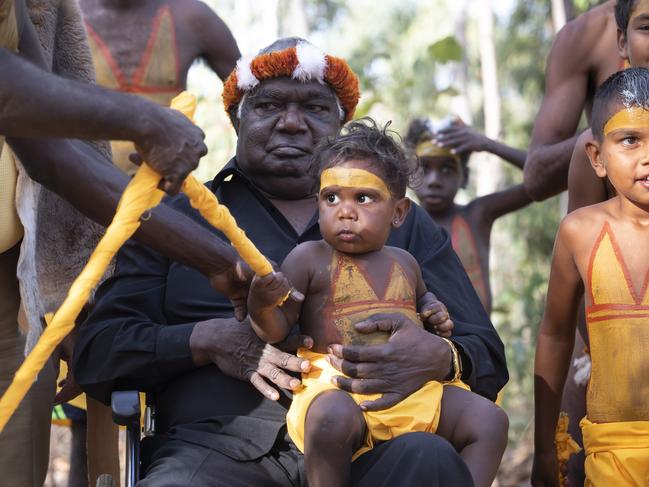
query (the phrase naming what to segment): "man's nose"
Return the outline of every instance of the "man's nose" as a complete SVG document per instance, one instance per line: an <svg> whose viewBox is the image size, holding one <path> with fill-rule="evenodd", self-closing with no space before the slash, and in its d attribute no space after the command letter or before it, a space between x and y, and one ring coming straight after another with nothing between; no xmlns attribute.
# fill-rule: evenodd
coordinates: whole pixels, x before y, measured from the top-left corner
<svg viewBox="0 0 649 487"><path fill-rule="evenodd" d="M306 126L301 108L296 104L288 104L278 123L278 128L292 133L298 132L306 130Z"/></svg>

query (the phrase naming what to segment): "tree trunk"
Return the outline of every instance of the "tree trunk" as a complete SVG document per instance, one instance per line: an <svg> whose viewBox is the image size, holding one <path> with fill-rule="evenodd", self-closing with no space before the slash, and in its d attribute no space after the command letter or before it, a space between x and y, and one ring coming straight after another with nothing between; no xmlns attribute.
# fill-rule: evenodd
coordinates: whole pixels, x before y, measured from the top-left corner
<svg viewBox="0 0 649 487"><path fill-rule="evenodd" d="M307 18L305 9L304 0L284 0L280 2L279 19L279 31L281 37L295 36L299 37L308 38L309 32Z"/></svg>
<svg viewBox="0 0 649 487"><path fill-rule="evenodd" d="M489 138L499 139L501 135L501 104L499 90L494 40L494 16L492 6L492 0L477 0L478 12L480 48L481 72L482 77L485 133ZM496 191L502 178L502 172L501 161L495 156L488 154L479 154L479 162L477 166L477 176L476 190L478 196Z"/></svg>
<svg viewBox="0 0 649 487"><path fill-rule="evenodd" d="M566 2L569 0L552 0L551 8L552 12L552 17L553 25L555 33L559 31L566 23L567 19L567 15Z"/></svg>
<svg viewBox="0 0 649 487"><path fill-rule="evenodd" d="M452 113L458 115L467 125L473 125L473 119L471 111L471 106L469 98L469 63L467 53L467 41L466 37L468 14L468 0L459 0L460 6L456 19L455 30L455 37L462 48L462 58L455 69L455 77L457 84L459 95L453 99L451 107Z"/></svg>

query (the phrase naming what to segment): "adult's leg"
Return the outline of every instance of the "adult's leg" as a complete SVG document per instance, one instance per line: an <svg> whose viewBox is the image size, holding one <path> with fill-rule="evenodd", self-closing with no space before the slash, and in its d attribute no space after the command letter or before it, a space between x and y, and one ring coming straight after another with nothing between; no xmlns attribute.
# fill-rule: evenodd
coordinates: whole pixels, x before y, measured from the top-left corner
<svg viewBox="0 0 649 487"><path fill-rule="evenodd" d="M430 433L417 432L403 435L395 439L379 444L372 450L359 457L352 465L352 486L357 487L391 487L400 485L412 487L470 487L474 485L470 472L450 443L441 437Z"/></svg>
<svg viewBox="0 0 649 487"><path fill-rule="evenodd" d="M152 441L161 443L150 456L145 478L138 483L138 487L254 487L295 487L301 485L297 473L297 468L293 469L296 476L292 478L286 464L286 452L272 452L265 457L252 461L238 461L216 451L191 443L175 439L166 439L158 437ZM291 463L297 466L297 455L292 455Z"/></svg>
<svg viewBox="0 0 649 487"><path fill-rule="evenodd" d="M77 417L71 420L71 431L72 435L70 457L70 470L68 482L68 487L83 487L88 486L88 473L87 462L86 439L86 422L85 418ZM81 411L75 414L81 417Z"/></svg>
<svg viewBox="0 0 649 487"><path fill-rule="evenodd" d="M119 485L120 471L118 444L119 434L118 426L113 422L111 408L91 398L86 395L87 413L87 426L86 435L88 472L91 486L95 485L98 477L103 474L110 474L115 481L115 485Z"/></svg>
<svg viewBox="0 0 649 487"><path fill-rule="evenodd" d="M451 442L462 458L471 472L476 487L490 487L495 477L507 443L508 421L506 413L490 401L478 395L456 387L445 387L442 399L441 415L437 433Z"/></svg>
<svg viewBox="0 0 649 487"><path fill-rule="evenodd" d="M55 377L53 365L48 361L35 382L0 435L0 485L6 485L26 487L36 486L41 487L45 480L49 458L49 443L51 416L55 387ZM18 328L19 293L16 275L16 264L19 252L19 244L0 255L0 396L8 387L17 369L24 360L25 341Z"/></svg>
<svg viewBox="0 0 649 487"><path fill-rule="evenodd" d="M366 429L364 418L359 407L354 401L349 394L343 391L331 390L318 395L309 406L305 420L305 465L309 486L314 487L326 486L335 487L344 487L348 485L353 454L361 447Z"/></svg>

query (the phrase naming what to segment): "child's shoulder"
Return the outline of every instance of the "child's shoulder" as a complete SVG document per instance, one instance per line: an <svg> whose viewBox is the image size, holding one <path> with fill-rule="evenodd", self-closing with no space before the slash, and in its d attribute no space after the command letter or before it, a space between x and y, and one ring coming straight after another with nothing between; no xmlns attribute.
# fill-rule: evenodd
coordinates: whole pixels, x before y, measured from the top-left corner
<svg viewBox="0 0 649 487"><path fill-rule="evenodd" d="M560 225L558 233L558 237L565 239L574 239L578 241L585 239L590 240L591 234L599 232L603 224L612 217L610 209L610 200L604 202L580 208L570 213L564 217Z"/></svg>
<svg viewBox="0 0 649 487"><path fill-rule="evenodd" d="M419 263L413 255L406 250L398 247L390 246L385 245L383 251L387 257L391 258L398 261L399 263L415 267L419 267Z"/></svg>
<svg viewBox="0 0 649 487"><path fill-rule="evenodd" d="M304 242L298 245L287 255L286 260L291 261L298 261L302 263L314 262L317 259L324 257L330 257L332 252L331 247L323 240L316 241L312 241Z"/></svg>

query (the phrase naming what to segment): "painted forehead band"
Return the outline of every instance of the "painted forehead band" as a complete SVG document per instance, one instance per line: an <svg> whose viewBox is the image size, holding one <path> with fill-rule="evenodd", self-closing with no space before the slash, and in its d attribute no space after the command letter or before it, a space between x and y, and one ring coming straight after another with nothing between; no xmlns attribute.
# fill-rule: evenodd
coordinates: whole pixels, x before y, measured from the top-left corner
<svg viewBox="0 0 649 487"><path fill-rule="evenodd" d="M628 129L641 128L645 128L649 127L649 111L637 106L633 106L631 107L622 109L613 115L606 123L603 130L604 136L605 136L615 130L623 128Z"/></svg>
<svg viewBox="0 0 649 487"><path fill-rule="evenodd" d="M320 177L321 182L320 187L320 191L328 187L333 186L360 188L369 188L378 192L384 199L391 199L391 193L383 180L371 172L357 168L332 167L323 171Z"/></svg>
<svg viewBox="0 0 649 487"><path fill-rule="evenodd" d="M434 143L432 140L426 140L416 145L415 152L418 157L450 157L460 163L460 157L456 154L454 154L447 148Z"/></svg>
<svg viewBox="0 0 649 487"><path fill-rule="evenodd" d="M326 83L331 86L339 99L344 111L344 123L352 119L360 96L359 83L357 76L343 59L328 55L309 43L303 41L292 47L255 56L243 57L237 62L236 67L224 83L223 94L223 102L227 112L240 103L244 95L253 89L263 80L280 77L288 77L303 82L314 80L322 84Z"/></svg>

